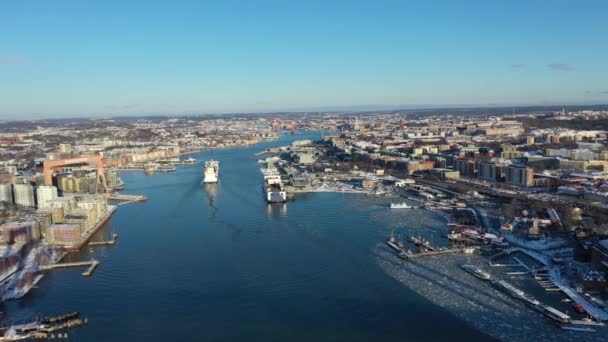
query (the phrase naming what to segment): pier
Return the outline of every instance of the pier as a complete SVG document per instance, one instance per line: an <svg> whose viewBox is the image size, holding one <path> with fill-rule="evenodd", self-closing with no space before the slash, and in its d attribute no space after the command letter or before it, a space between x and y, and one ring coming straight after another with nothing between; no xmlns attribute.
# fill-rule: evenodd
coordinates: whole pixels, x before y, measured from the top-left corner
<svg viewBox="0 0 608 342"><path fill-rule="evenodd" d="M113 245L115 244L118 237L118 234L112 234L112 239L107 241L95 241L89 242L89 246L109 245Z"/></svg>
<svg viewBox="0 0 608 342"><path fill-rule="evenodd" d="M436 248L430 245L430 242L427 241L421 238L413 237L415 236L410 236L409 239L409 241L418 246L426 249L430 251L436 251Z"/></svg>
<svg viewBox="0 0 608 342"><path fill-rule="evenodd" d="M89 276L93 273L95 269L100 263L99 261L95 260L90 261L74 262L60 263L48 265L43 265L38 267L39 270L49 270L61 268L80 267L88 266L88 269L81 274L84 276Z"/></svg>
<svg viewBox="0 0 608 342"><path fill-rule="evenodd" d="M450 249L436 250L432 251L408 254L409 253L398 254L403 259L413 259L423 257L440 255L458 253L472 253L474 250L474 248L448 248Z"/></svg>
<svg viewBox="0 0 608 342"><path fill-rule="evenodd" d="M142 202L147 200L148 199L146 196L142 195L135 195L117 194L113 193L115 194L110 194L108 197L109 200L122 201L122 203L117 204L119 205L123 205L128 203L137 202Z"/></svg>

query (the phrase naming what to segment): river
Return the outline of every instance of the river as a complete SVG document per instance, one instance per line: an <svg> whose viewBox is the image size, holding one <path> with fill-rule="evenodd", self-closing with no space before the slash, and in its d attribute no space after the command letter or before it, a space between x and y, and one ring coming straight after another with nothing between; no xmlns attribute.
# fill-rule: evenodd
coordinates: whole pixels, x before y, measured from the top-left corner
<svg viewBox="0 0 608 342"><path fill-rule="evenodd" d="M92 277L82 277L82 269L49 271L40 283L25 299L2 304L3 314L14 320L30 318L37 312L49 314L78 310L90 321L85 326L69 332L71 339L82 341L184 341L188 340L321 341L421 341L453 339L472 341L490 339L456 316L427 300L387 273L379 263L379 250L391 229L406 223L420 228L445 226L441 218L423 210L392 212L386 208L387 199L360 194L319 193L299 195L285 205L266 205L262 192L262 176L254 153L268 147L288 145L293 139L319 138L319 133L301 133L294 136L283 135L280 140L247 147L207 151L192 155L199 161L193 166L180 166L176 173L147 176L140 172L123 172L121 176L126 185L125 193L142 194L150 197L146 203L132 203L121 207L97 238L119 233L116 246L87 247L69 260L97 259L102 262ZM220 161L220 182L216 185L201 186L202 163L206 158Z"/></svg>

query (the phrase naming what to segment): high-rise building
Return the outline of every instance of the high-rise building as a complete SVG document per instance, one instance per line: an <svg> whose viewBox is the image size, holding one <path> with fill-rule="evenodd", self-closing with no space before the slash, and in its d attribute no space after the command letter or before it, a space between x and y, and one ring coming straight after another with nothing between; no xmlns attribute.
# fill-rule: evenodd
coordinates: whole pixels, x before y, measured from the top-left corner
<svg viewBox="0 0 608 342"><path fill-rule="evenodd" d="M48 208L51 206L50 201L54 200L57 196L57 188L54 186L40 186L36 188L37 202L39 208Z"/></svg>
<svg viewBox="0 0 608 342"><path fill-rule="evenodd" d="M13 203L12 187L11 184L7 183L0 183L0 201L5 201L9 203Z"/></svg>
<svg viewBox="0 0 608 342"><path fill-rule="evenodd" d="M23 206L35 207L34 189L32 185L28 184L14 184L14 200L15 204Z"/></svg>
<svg viewBox="0 0 608 342"><path fill-rule="evenodd" d="M506 182L513 185L522 186L533 186L533 169L528 167L516 166L508 166L505 173L506 178Z"/></svg>
<svg viewBox="0 0 608 342"><path fill-rule="evenodd" d="M478 178L483 180L492 181L497 181L496 164L492 162L478 162L477 166L478 172Z"/></svg>

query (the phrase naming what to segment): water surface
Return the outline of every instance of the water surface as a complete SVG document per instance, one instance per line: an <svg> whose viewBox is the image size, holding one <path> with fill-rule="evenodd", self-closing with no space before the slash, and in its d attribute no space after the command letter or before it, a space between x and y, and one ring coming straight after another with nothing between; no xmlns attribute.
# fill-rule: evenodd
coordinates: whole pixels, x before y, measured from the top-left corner
<svg viewBox="0 0 608 342"><path fill-rule="evenodd" d="M100 235L119 234L117 245L83 249L74 259L96 258L102 263L91 278L82 277L80 269L50 272L24 300L4 304L3 311L16 320L31 317L38 311L47 314L79 309L90 321L85 327L69 332L73 340L92 341L182 341L186 340L309 341L415 341L446 340L458 336L460 340L487 340L486 336L469 327L466 323L412 291L384 271L378 264L378 244L383 242L391 228L401 225L410 225L420 228L443 225L441 219L426 211L394 213L386 208L386 200L366 195L325 193L303 194L285 205L269 205L265 203L261 185L262 177L254 153L270 146L286 145L293 137L285 136L280 140L251 147L208 151L193 155L200 161L194 166L179 167L177 173L147 176L139 172L125 172L120 175L127 184L124 192L149 196L147 203L123 205ZM216 185L201 185L203 159L220 160L220 183ZM295 137L299 139L319 136L309 132Z"/></svg>

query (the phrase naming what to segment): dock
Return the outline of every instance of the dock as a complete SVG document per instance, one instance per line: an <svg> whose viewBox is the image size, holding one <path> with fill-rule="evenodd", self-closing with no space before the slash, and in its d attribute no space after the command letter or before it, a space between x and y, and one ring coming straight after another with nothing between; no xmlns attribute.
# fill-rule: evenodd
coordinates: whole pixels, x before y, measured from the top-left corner
<svg viewBox="0 0 608 342"><path fill-rule="evenodd" d="M95 269L100 263L99 261L95 260L90 261L74 262L60 263L48 265L39 266L38 269L41 270L49 270L61 268L80 267L88 266L88 269L81 274L84 276L89 276L93 273Z"/></svg>
<svg viewBox="0 0 608 342"><path fill-rule="evenodd" d="M436 251L436 248L429 244L431 243L421 238L410 236L409 239L409 241L418 246L426 249L430 251Z"/></svg>
<svg viewBox="0 0 608 342"><path fill-rule="evenodd" d="M115 244L118 237L118 234L112 234L112 239L107 241L95 241L89 242L89 246L109 245L113 245Z"/></svg>
<svg viewBox="0 0 608 342"><path fill-rule="evenodd" d="M440 255L458 253L467 253L469 249L465 248L448 248L448 249L428 251L429 252L411 253L413 254L405 253L398 255L403 259L413 259L423 257Z"/></svg>
<svg viewBox="0 0 608 342"><path fill-rule="evenodd" d="M113 193L115 194L110 194L108 197L109 200L122 201L117 205L123 205L128 203L139 202L143 202L147 200L148 199L146 196L142 195L133 195L121 194L117 194Z"/></svg>

